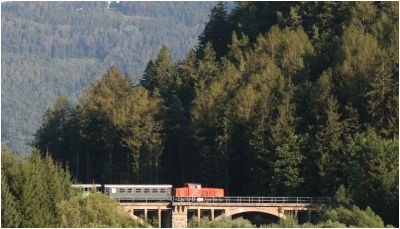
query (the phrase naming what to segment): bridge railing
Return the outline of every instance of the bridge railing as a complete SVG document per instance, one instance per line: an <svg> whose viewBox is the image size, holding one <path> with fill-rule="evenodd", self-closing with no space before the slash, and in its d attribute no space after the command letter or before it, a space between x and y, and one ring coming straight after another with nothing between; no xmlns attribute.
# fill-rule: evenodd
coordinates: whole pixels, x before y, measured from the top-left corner
<svg viewBox="0 0 400 229"><path fill-rule="evenodd" d="M272 203L270 204L277 203L286 203L309 204L326 204L330 202L330 197L173 197L173 202L194 202L217 203Z"/></svg>
<svg viewBox="0 0 400 229"><path fill-rule="evenodd" d="M113 196L112 198L118 201L119 202L140 202L144 203L161 202L170 202L172 201L172 197L158 196L160 197L154 196L148 196L150 197L144 196L137 197L131 196L133 197L127 197Z"/></svg>

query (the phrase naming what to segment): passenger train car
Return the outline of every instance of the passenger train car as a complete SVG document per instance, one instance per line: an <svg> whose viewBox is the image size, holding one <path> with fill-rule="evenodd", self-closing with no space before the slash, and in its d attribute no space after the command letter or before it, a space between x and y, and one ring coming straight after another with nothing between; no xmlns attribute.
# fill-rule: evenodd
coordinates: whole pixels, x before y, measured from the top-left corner
<svg viewBox="0 0 400 229"><path fill-rule="evenodd" d="M104 193L111 197L119 200L120 201L144 201L148 202L155 201L171 201L172 197L171 193L172 185L119 185L105 184L104 187Z"/></svg>
<svg viewBox="0 0 400 229"><path fill-rule="evenodd" d="M201 184L190 183L186 183L183 187L173 188L172 185L153 185L131 184L107 184L103 185L97 184L84 184L72 185L73 188L81 189L85 192L92 191L103 192L107 195L119 201L142 202L142 201L149 202L155 202L172 201L173 197L191 197L189 198L200 197L195 200L201 201L203 197L224 197L224 189L220 188L205 188L201 186Z"/></svg>

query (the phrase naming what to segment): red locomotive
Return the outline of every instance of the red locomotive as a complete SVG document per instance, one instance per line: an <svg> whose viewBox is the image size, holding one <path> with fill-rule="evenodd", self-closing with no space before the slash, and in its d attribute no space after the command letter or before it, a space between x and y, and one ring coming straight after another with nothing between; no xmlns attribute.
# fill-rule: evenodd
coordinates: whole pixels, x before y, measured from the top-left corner
<svg viewBox="0 0 400 229"><path fill-rule="evenodd" d="M185 183L184 187L178 188L174 188L173 191L173 196L180 197L224 197L224 189L220 188L207 188L201 187L201 184L189 183Z"/></svg>

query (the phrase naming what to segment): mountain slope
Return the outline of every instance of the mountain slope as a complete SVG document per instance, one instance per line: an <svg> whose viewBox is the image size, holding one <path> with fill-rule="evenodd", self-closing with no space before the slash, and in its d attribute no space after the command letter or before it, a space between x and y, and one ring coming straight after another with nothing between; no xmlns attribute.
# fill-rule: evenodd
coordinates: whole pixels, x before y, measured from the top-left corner
<svg viewBox="0 0 400 229"><path fill-rule="evenodd" d="M63 95L73 98L77 98L82 90L93 80L112 65L116 65L131 76L136 82L141 75L147 62L154 57L162 45L167 46L174 60L182 58L188 51L196 45L198 36L208 18L209 10L216 4L212 2L124 2L118 3L92 2L6 2L1 4L2 16L2 102L2 146L6 145L14 152L22 153L26 151L34 133L38 127L47 108L53 104L58 96Z"/></svg>

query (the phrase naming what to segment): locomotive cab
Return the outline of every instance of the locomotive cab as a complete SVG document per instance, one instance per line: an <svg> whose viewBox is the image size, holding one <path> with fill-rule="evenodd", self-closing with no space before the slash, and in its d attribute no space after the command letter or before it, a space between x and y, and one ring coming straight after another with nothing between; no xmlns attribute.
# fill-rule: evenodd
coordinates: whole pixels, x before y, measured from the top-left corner
<svg viewBox="0 0 400 229"><path fill-rule="evenodd" d="M203 185L196 183L185 183L184 187L176 188L173 189L173 195L177 197L199 197L201 198L197 198L199 202L205 201L203 197L224 197L224 189L220 188L206 188L201 186Z"/></svg>

